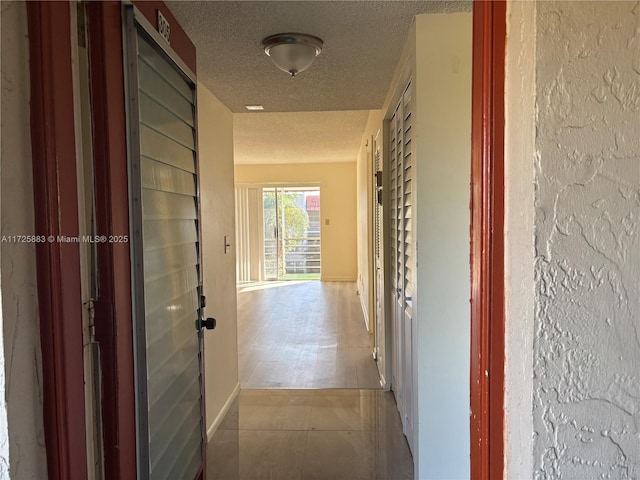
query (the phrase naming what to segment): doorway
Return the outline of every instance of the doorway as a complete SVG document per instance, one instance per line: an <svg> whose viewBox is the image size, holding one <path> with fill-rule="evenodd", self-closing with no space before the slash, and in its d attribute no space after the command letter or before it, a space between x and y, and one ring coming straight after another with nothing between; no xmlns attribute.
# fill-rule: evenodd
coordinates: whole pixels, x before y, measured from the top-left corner
<svg viewBox="0 0 640 480"><path fill-rule="evenodd" d="M392 388L402 420L403 428L410 447L413 452L415 435L414 404L414 369L415 355L413 350L415 325L413 300L416 245L413 234L414 224L412 209L414 195L413 182L413 115L414 105L410 80L403 92L388 124L389 152L388 160L390 197L390 229L389 233L390 289L387 298L390 302L392 369Z"/></svg>
<svg viewBox="0 0 640 480"><path fill-rule="evenodd" d="M267 185L261 184L235 185L236 237L236 280L239 285L265 281L322 280L322 261L321 188L318 184L303 185L299 183L290 185L276 184Z"/></svg>
<svg viewBox="0 0 640 480"><path fill-rule="evenodd" d="M109 278L111 279L111 283L116 286L119 287L117 279L120 274L124 271L126 275L128 275L127 262L117 262L122 256L122 249L114 249L116 254L115 259L111 258L106 263L110 262L114 264L118 267L116 274L110 271L109 274ZM124 356L126 361L127 356L131 349L127 349L127 344L128 338L126 329L119 329L119 335L117 338L117 344L115 339L112 343L119 347L116 355ZM117 410L117 416L115 415L112 417L115 419L113 423L120 422L114 428L115 431L117 427L117 431L120 432L127 429L125 428L129 417L128 413L132 408L127 409L125 408L118 410L114 408L114 410ZM127 439L127 435L122 435L120 436L122 443L118 444L118 450L123 453L118 454L123 457L131 452L135 452L135 448L124 448L123 446ZM128 405L132 405L132 402L127 402L127 396L121 392L125 391L124 388L117 391L118 395L117 399L119 404ZM127 369L123 367L119 372L117 379L118 384L122 383L126 384ZM113 201L114 204L122 198L126 199L126 187L125 190L125 195L117 195L112 191L110 191L111 195L108 197L109 201ZM113 310L121 310L121 304L126 303L131 300L125 296L119 296L117 304L113 308ZM123 318L126 322L128 316L124 315L117 315L113 314L114 322L117 321L118 325L123 322ZM113 153L114 150L118 150L113 146L117 143L115 142L110 145L111 149L105 149L106 153L102 155L106 157L108 153L115 157L117 152ZM112 131L116 128L112 128L111 130L104 129L101 135L104 137L108 134L114 135ZM107 85L112 89L114 85L118 87L118 82L105 82L105 90ZM110 176L108 181L112 181L114 179L111 177L116 177L119 172L118 170ZM103 189L108 190L108 186L105 180L104 185L102 185ZM122 222L121 216L116 215L116 220ZM118 69L114 69L110 71L118 73ZM120 458L114 461L118 461L124 464L124 462L121 462ZM124 224L126 224L126 215L124 218ZM50 432L54 427L48 427ZM97 8L104 8L99 6L94 7ZM107 200L104 200L103 203L107 203ZM65 263L64 267L69 268ZM100 134L100 129L97 129L99 134ZM119 158L124 158L121 154ZM129 256L125 256L125 261ZM50 374L45 373L45 377ZM116 401L112 403L116 406ZM134 438L133 436L130 436L129 439ZM116 223L116 227L117 226L121 225ZM123 429L120 425L124 425ZM115 16L116 20L119 17ZM43 207L42 211L46 210ZM126 228L122 231L127 231ZM75 449L78 451L82 449ZM106 103L104 100L102 103ZM102 271L106 271L103 268ZM120 285L124 285L121 282ZM67 387L65 385L65 390ZM59 148L59 145L56 147ZM69 262L72 268L71 263ZM116 33L120 33L119 31ZM126 182L124 185L126 186ZM99 308L97 311L99 312ZM46 390L46 383L45 388ZM124 265L124 267L121 266ZM40 321L43 322L43 320ZM44 339L44 333L43 336Z"/></svg>
<svg viewBox="0 0 640 480"><path fill-rule="evenodd" d="M203 321L204 300L200 245L200 204L197 138L196 77L134 6L125 9L128 93L129 169L132 267L133 277L132 288L137 417L138 478L155 478L168 474L169 478L197 478L204 467L205 439L203 372L203 327L213 328Z"/></svg>
<svg viewBox="0 0 640 480"><path fill-rule="evenodd" d="M262 191L263 233L264 279L269 280L319 280L321 275L320 201L320 187L264 187Z"/></svg>

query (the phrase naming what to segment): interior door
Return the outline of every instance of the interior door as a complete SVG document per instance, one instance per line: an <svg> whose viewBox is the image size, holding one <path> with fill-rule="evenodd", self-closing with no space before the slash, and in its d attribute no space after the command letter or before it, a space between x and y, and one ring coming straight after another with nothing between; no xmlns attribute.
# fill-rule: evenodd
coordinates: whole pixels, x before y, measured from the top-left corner
<svg viewBox="0 0 640 480"><path fill-rule="evenodd" d="M403 377L403 335L400 304L402 289L401 285L402 267L402 244L400 224L402 216L401 200L402 184L400 176L402 155L398 152L398 148L402 146L402 142L398 140L398 122L400 105L389 122L390 163L390 268L391 280L390 285L391 289L389 297L391 304L390 308L392 328L392 353L393 357L392 374L392 387L396 400L396 404L404 424L404 413L403 408L404 402Z"/></svg>
<svg viewBox="0 0 640 480"><path fill-rule="evenodd" d="M412 179L413 175L412 114L412 105L411 84L409 84L404 93L402 103L402 116L400 120L402 135L402 183L402 240L403 244L402 253L402 292L398 301L402 308L401 315L403 326L403 343L404 357L403 368L404 402L405 408L404 422L405 432L410 447L413 452L414 430L415 423L414 412L414 353L413 349L414 339L413 289L413 274L415 270L415 243L413 237L413 225L412 214L413 198Z"/></svg>
<svg viewBox="0 0 640 480"><path fill-rule="evenodd" d="M389 123L390 155L390 209L391 273L392 277L390 297L391 301L393 363L392 372L392 387L396 397L396 403L402 419L403 429L411 449L413 450L415 420L413 400L414 396L413 334L414 330L413 299L413 274L415 270L415 246L412 215L413 199L412 179L413 175L412 114L412 104L411 85L409 82Z"/></svg>
<svg viewBox="0 0 640 480"><path fill-rule="evenodd" d="M140 479L193 479L202 474L205 454L204 425L202 326L203 307L200 244L195 79L188 69L179 66L168 45L143 18L127 7L127 47L130 148L131 240L134 286L134 315L137 413L138 475Z"/></svg>
<svg viewBox="0 0 640 480"><path fill-rule="evenodd" d="M388 381L386 370L387 363L385 313L384 296L384 287L385 283L384 274L384 227L383 188L383 168L380 130L373 140L374 169L373 198L374 228L374 263L375 281L374 285L375 313L375 356L380 375L386 385Z"/></svg>

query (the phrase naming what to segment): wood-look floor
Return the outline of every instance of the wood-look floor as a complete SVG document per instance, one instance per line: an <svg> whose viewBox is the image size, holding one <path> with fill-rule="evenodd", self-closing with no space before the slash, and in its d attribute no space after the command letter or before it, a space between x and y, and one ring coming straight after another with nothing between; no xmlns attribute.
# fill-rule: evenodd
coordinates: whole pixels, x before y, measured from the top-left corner
<svg viewBox="0 0 640 480"><path fill-rule="evenodd" d="M378 372L372 356L372 337L366 329L355 283L308 281L290 281L286 282L268 282L252 285L245 285L238 288L238 318L239 368L240 384L242 389L265 389L282 388L305 389L348 388L372 389L380 387Z"/></svg>

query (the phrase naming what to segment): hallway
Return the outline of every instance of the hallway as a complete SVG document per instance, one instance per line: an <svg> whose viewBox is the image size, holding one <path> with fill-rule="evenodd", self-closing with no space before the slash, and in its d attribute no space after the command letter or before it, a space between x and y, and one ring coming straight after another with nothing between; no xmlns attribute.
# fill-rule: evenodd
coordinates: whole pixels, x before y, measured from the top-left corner
<svg viewBox="0 0 640 480"><path fill-rule="evenodd" d="M339 480L377 479L402 480L414 478L412 458L405 438L402 433L400 420L392 393L379 390L242 390L207 447L207 480L256 480L260 479Z"/></svg>
<svg viewBox="0 0 640 480"><path fill-rule="evenodd" d="M375 389L380 387L376 365L372 355L372 336L367 333L355 284L342 282L294 281L290 282L264 282L257 284L245 285L238 287L238 329L240 386L244 389L297 388L311 388L315 389L346 388Z"/></svg>

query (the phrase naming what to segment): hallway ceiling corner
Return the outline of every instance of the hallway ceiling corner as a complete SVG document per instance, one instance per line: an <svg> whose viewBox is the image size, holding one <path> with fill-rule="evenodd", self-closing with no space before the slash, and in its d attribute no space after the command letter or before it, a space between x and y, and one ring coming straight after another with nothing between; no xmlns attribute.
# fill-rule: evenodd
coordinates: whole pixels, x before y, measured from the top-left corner
<svg viewBox="0 0 640 480"><path fill-rule="evenodd" d="M234 156L236 164L273 164L355 162L369 115L369 110L353 111L309 112L245 113L234 114Z"/></svg>
<svg viewBox="0 0 640 480"><path fill-rule="evenodd" d="M382 105L415 14L470 11L472 2L464 0L456 1L406 0L378 1L169 1L168 6L197 47L199 80L234 113L244 112L246 104L262 104L267 112L307 112L380 109ZM285 31L301 32L318 36L326 42L323 52L309 69L294 78L277 69L265 54L260 41L269 35Z"/></svg>
<svg viewBox="0 0 640 480"><path fill-rule="evenodd" d="M406 41L415 15L425 13L450 13L471 10L471 0L436 1L432 0L352 1L170 1L166 3L196 46L199 81L234 113L234 156L236 164L355 162L367 122L369 111L381 108ZM264 38L279 32L301 32L323 38L324 48L311 67L293 78L276 68L265 53L261 43ZM245 105L263 105L264 112L246 113Z"/></svg>

